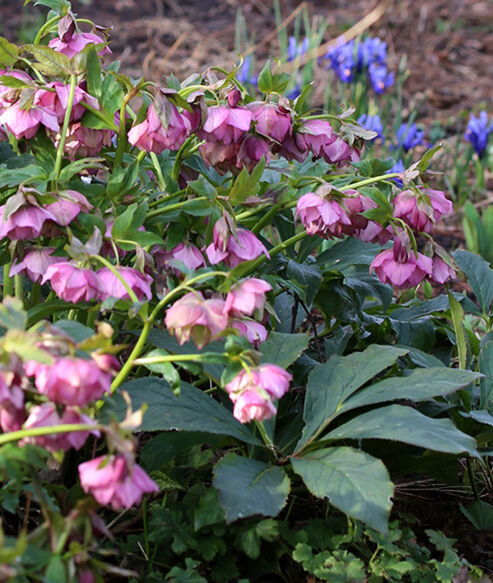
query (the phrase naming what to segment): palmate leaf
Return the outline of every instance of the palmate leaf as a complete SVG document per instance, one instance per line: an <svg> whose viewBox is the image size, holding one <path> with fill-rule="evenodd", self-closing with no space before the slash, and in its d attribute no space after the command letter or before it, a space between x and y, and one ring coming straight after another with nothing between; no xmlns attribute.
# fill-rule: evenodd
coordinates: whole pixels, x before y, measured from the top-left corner
<svg viewBox="0 0 493 583"><path fill-rule="evenodd" d="M392 503L393 485L384 464L379 460L365 453L352 448L343 446L317 450L301 457L290 457L295 472L301 476L309 490L316 496L320 498L327 497L334 506L350 516L362 521L381 532L388 532L387 522Z"/></svg>
<svg viewBox="0 0 493 583"><path fill-rule="evenodd" d="M220 505L224 510L228 524L237 519L259 514L266 516L276 516L284 507L290 488L290 480L280 467L268 464L258 460L238 456L234 454L228 454L215 467L213 485L219 492Z"/></svg>
<svg viewBox="0 0 493 583"><path fill-rule="evenodd" d="M326 363L316 367L309 376L306 393L304 411L305 427L301 438L297 446L297 450L303 447L324 429L335 416L347 398L375 376L396 362L397 359L407 353L406 349L400 349L389 346L370 345L365 351L352 354L346 357L334 356Z"/></svg>
<svg viewBox="0 0 493 583"><path fill-rule="evenodd" d="M329 440L350 439L382 439L398 441L437 451L456 454L465 452L475 456L479 455L476 449L476 442L472 437L458 430L450 419L440 419L427 417L411 407L399 405L391 405L386 407L375 409L358 416L327 434L325 439Z"/></svg>

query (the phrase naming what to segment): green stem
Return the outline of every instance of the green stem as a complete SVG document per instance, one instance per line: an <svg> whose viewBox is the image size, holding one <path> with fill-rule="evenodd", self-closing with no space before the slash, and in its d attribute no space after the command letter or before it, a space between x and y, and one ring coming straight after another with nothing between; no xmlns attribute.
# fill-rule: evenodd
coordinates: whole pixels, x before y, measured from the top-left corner
<svg viewBox="0 0 493 583"><path fill-rule="evenodd" d="M157 181L159 186L160 190L165 191L166 189L166 184L162 171L162 169L157 156L154 152L151 152L150 155L156 174Z"/></svg>
<svg viewBox="0 0 493 583"><path fill-rule="evenodd" d="M117 147L115 155L114 163L114 167L120 167L123 159L123 155L126 149L127 143L127 139L125 123L126 115L125 100L120 109L119 129L118 136L118 140Z"/></svg>
<svg viewBox="0 0 493 583"><path fill-rule="evenodd" d="M164 214L178 210L185 206L191 201L189 199L173 204L165 206L166 207L156 209L147 213L146 218L147 219ZM191 200L208 200L207 197L198 197Z"/></svg>
<svg viewBox="0 0 493 583"><path fill-rule="evenodd" d="M45 33L45 32L49 27L60 19L60 16L56 15L58 16L53 17L43 24L39 30L33 42L34 45L39 44L41 39Z"/></svg>
<svg viewBox="0 0 493 583"><path fill-rule="evenodd" d="M21 276L20 275L16 275L15 274L14 279L15 297L21 300L23 299L23 281Z"/></svg>
<svg viewBox="0 0 493 583"><path fill-rule="evenodd" d="M10 271L12 263L10 262L5 264L3 268L3 298L13 295L13 284L12 279L10 276Z"/></svg>
<svg viewBox="0 0 493 583"><path fill-rule="evenodd" d="M135 293L116 268L109 261L102 257L98 255L92 255L91 257L97 260L110 270L118 279L122 284L129 295L133 303L137 303L139 301Z"/></svg>
<svg viewBox="0 0 493 583"><path fill-rule="evenodd" d="M71 74L69 95L63 125L57 150L54 172L55 177L58 179L61 169L65 143L73 105L76 84L77 82L77 77L75 74Z"/></svg>
<svg viewBox="0 0 493 583"><path fill-rule="evenodd" d="M274 445L272 441L269 437L265 429L263 422L255 420L255 424L264 442L268 447L272 448Z"/></svg>
<svg viewBox="0 0 493 583"><path fill-rule="evenodd" d="M29 437L35 437L54 434L67 433L78 431L86 431L105 430L105 427L98 424L63 424L59 425L46 427L37 427L10 432L0 435L0 445L3 445L7 443L17 441Z"/></svg>
<svg viewBox="0 0 493 583"><path fill-rule="evenodd" d="M176 354L165 355L153 357L145 357L134 360L133 364L136 366L141 365L154 364L158 364L167 362L194 361L202 361L207 359L207 354L202 354L186 354L182 355ZM217 353L214 353L214 356L217 356Z"/></svg>
<svg viewBox="0 0 493 583"><path fill-rule="evenodd" d="M163 308L173 299L183 291L190 286L209 277L219 276L228 277L228 274L224 272L213 271L207 273L201 274L189 280L183 282L160 300L145 322L139 338L130 355L111 385L111 392L114 392L124 381L128 375L136 359L138 359L144 347L152 325L159 312Z"/></svg>
<svg viewBox="0 0 493 583"><path fill-rule="evenodd" d="M306 231L302 231L290 238L281 243L269 250L269 253L271 257L286 249L288 247L305 238L307 235ZM251 273L252 272L268 259L268 256L262 255L259 257L250 264L250 267L247 273Z"/></svg>
<svg viewBox="0 0 493 583"><path fill-rule="evenodd" d="M178 151L173 165L171 176L176 182L178 179L182 161L189 145L195 138L193 135L187 138L182 145Z"/></svg>
<svg viewBox="0 0 493 583"><path fill-rule="evenodd" d="M32 285L32 290L30 298L30 301L31 307L39 304L41 295L41 284L38 282L34 282Z"/></svg>
<svg viewBox="0 0 493 583"><path fill-rule="evenodd" d="M283 209L285 203L277 203L257 222L251 230L254 234L258 234L264 226L268 225L271 221L271 220L279 211Z"/></svg>
<svg viewBox="0 0 493 583"><path fill-rule="evenodd" d="M381 176L371 177L366 179L359 182L349 184L338 189L342 191L354 189L381 181L388 180L395 177L399 177L401 173L388 173L390 174L379 175Z"/></svg>

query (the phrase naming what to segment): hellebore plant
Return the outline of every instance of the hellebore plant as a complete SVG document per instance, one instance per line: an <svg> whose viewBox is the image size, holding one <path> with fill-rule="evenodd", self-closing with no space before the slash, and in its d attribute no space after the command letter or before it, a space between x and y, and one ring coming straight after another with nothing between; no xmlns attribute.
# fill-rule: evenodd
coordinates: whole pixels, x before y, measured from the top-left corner
<svg viewBox="0 0 493 583"><path fill-rule="evenodd" d="M265 65L257 83L261 94L250 95L234 72L211 70L181 84L172 79L166 87L133 80L104 63L111 55L107 40L89 21L77 19L66 2L39 1L52 9L32 45L17 46L0 37L0 233L4 279L0 319L0 446L7 462L0 469L13 506L22 494L42 508L27 539L49 553L37 565L24 559L21 545L13 550L9 567L17 577L48 581L56 568L85 581L101 581L107 571L134 577L133 571L118 571L107 553L113 524L98 504L120 510L139 504L147 538L148 508L165 510L173 479L144 459L137 463L143 432L158 432L147 440L203 435L206 444L221 436L221 449L209 457L207 478L228 522L258 514L275 518L287 502L292 479L352 518L386 532L393 484L383 461L366 449L366 439L389 439L445 453L478 456L475 441L446 418L433 418L407 404L442 397L471 385L478 375L418 358L420 347L404 347L391 285L400 289L445 282L457 273L452 259L432 241L433 226L453 208L443 192L431 189L425 181L426 159L413 170L387 173L379 161L359 162L367 139L376 137L345 113L337 117L318 112L306 113L301 100L283 97L288 80ZM344 76L367 70L378 93L393 81L386 69L386 44L371 38L331 53L330 60ZM47 493L41 470L48 463L60 476L60 496ZM245 483L233 491L224 485L240 475ZM416 395L412 375L421 379ZM306 49L290 43L295 54ZM11 442L21 447L14 455Z"/></svg>

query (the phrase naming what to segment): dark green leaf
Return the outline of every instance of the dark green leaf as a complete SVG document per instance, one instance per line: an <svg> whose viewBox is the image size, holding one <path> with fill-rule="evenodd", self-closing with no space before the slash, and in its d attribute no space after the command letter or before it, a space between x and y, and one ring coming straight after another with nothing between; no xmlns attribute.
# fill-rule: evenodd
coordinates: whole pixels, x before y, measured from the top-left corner
<svg viewBox="0 0 493 583"><path fill-rule="evenodd" d="M7 297L0 305L0 326L4 328L11 329L25 330L27 322L27 315L24 310L22 301L19 298Z"/></svg>
<svg viewBox="0 0 493 583"><path fill-rule="evenodd" d="M101 97L102 87L101 72L100 59L93 45L89 47L87 57L87 86L89 94L94 96L99 99Z"/></svg>
<svg viewBox="0 0 493 583"><path fill-rule="evenodd" d="M33 55L37 62L34 66L43 73L50 76L66 76L71 74L70 60L68 56L44 45L39 45L29 44L24 47L27 51Z"/></svg>
<svg viewBox="0 0 493 583"><path fill-rule="evenodd" d="M213 485L219 492L219 501L226 514L227 523L231 523L237 519L259 514L266 516L276 516L282 509L286 502L290 487L290 480L281 468L254 459L242 457L232 454L227 454L215 467Z"/></svg>
<svg viewBox="0 0 493 583"><path fill-rule="evenodd" d="M476 255L465 250L457 250L452 254L458 266L465 274L468 282L471 286L483 312L488 315L493 299L493 271L482 257Z"/></svg>
<svg viewBox="0 0 493 583"><path fill-rule="evenodd" d="M465 452L477 457L476 443L473 438L457 429L450 419L444 419L430 418L409 407L398 405L391 405L386 407L375 409L356 417L327 434L326 438L331 440L346 439L384 439L403 442L429 449L450 453L461 453Z"/></svg>
<svg viewBox="0 0 493 583"><path fill-rule="evenodd" d="M489 409L491 402L491 397L493 390L493 341L488 341L481 349L479 357L479 369L482 374L485 375L480 381L480 389L481 393L480 402L480 407L483 408Z"/></svg>
<svg viewBox="0 0 493 583"><path fill-rule="evenodd" d="M112 75L107 75L103 82L101 94L102 94L102 107L105 113L112 119L116 111L120 109L124 94L122 87Z"/></svg>
<svg viewBox="0 0 493 583"><path fill-rule="evenodd" d="M374 177L382 175L394 165L394 160L390 158L386 160L382 160L377 158L373 158L371 159L366 159L362 161L358 162L352 162L351 165L357 168L363 176L368 177Z"/></svg>
<svg viewBox="0 0 493 583"><path fill-rule="evenodd" d="M5 66L9 67L15 64L18 58L19 50L17 46L13 44L8 41L4 37L0 37L0 66Z"/></svg>
<svg viewBox="0 0 493 583"><path fill-rule="evenodd" d="M257 164L251 173L249 174L246 168L244 167L234 181L228 197L232 205L241 204L248 196L254 196L258 193L260 181L265 165L265 158L262 157L261 161Z"/></svg>
<svg viewBox="0 0 493 583"><path fill-rule="evenodd" d="M148 441L144 447L140 458L142 466L149 472L160 469L166 464L179 454L198 444L210 443L219 438L210 434L194 431L173 431L160 433Z"/></svg>
<svg viewBox="0 0 493 583"><path fill-rule="evenodd" d="M309 490L316 496L320 498L328 498L332 504L345 513L352 517L362 521L381 532L387 532L387 525L389 513L392 505L393 485L389 478L388 472L381 461L365 453L349 447L334 447L311 452L305 456L291 459L295 472L301 476Z"/></svg>
<svg viewBox="0 0 493 583"><path fill-rule="evenodd" d="M322 281L322 277L320 269L317 265L303 264L298 263L291 259L290 259L286 268L286 276L291 279L299 283L304 288L304 302L310 307L320 287Z"/></svg>
<svg viewBox="0 0 493 583"><path fill-rule="evenodd" d="M276 332L270 332L268 340L261 344L262 362L276 364L282 368L286 368L296 360L307 347L309 342L309 338L308 334L288 334Z"/></svg>
<svg viewBox="0 0 493 583"><path fill-rule="evenodd" d="M243 425L236 420L230 412L211 397L200 390L187 383L182 383L179 397L175 396L169 384L164 380L151 377L147 377L130 381L121 387L121 391L127 391L131 397L133 408L138 410L144 403L148 405L140 430L147 431L176 430L196 431L227 435L248 443L255 444L259 443L258 439ZM114 399L114 409L119 419L124 419L126 411L126 403L117 395ZM106 407L111 413L111 406Z"/></svg>
<svg viewBox="0 0 493 583"><path fill-rule="evenodd" d="M69 320L63 319L55 322L54 327L58 329L67 334L77 343L80 343L86 340L95 334L95 331L79 322L74 320Z"/></svg>
<svg viewBox="0 0 493 583"><path fill-rule="evenodd" d="M461 511L470 521L476 529L480 530L493 531L493 506L486 501L478 500L470 504L466 508L461 504L459 504Z"/></svg>

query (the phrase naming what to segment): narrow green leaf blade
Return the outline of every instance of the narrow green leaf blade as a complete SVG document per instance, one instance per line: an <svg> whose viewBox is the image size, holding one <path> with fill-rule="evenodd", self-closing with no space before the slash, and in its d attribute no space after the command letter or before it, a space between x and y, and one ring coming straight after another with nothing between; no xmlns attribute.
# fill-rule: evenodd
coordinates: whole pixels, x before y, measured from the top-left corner
<svg viewBox="0 0 493 583"><path fill-rule="evenodd" d="M225 512L227 522L231 523L237 519L259 514L265 516L276 516L282 509L286 502L290 487L290 480L281 468L253 459L238 456L230 453L215 466L213 485L219 492L219 502Z"/></svg>
<svg viewBox="0 0 493 583"><path fill-rule="evenodd" d="M291 461L295 472L301 476L309 490L316 496L320 498L327 497L331 503L346 514L364 522L375 529L385 533L388 529L387 523L392 504L393 486L384 464L379 460L365 453L349 447L334 447L327 449L321 449L299 458L292 457Z"/></svg>

